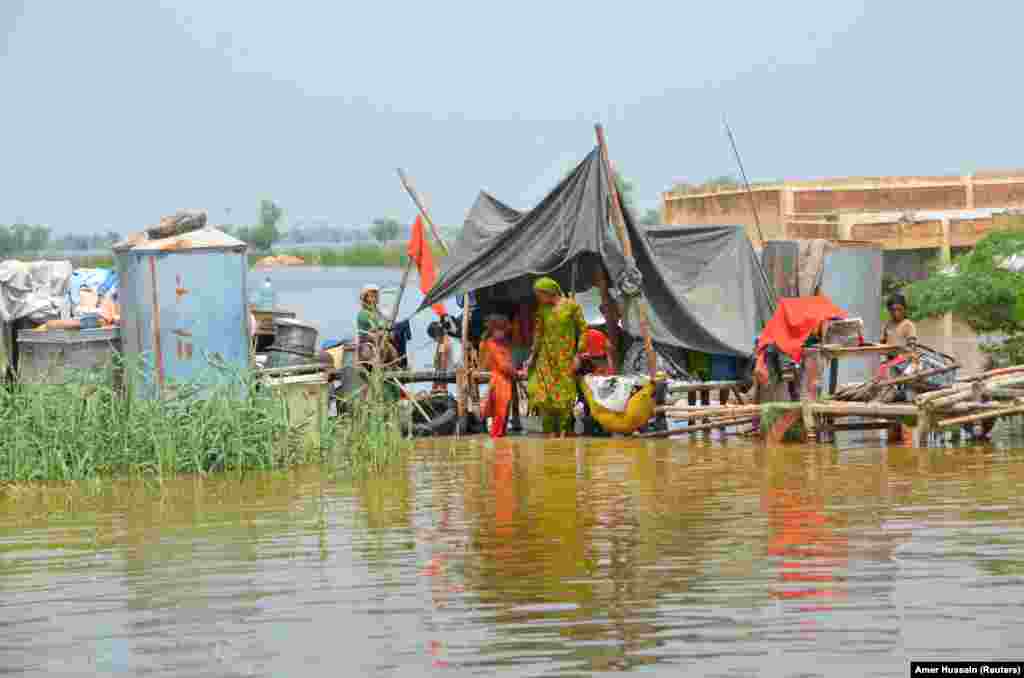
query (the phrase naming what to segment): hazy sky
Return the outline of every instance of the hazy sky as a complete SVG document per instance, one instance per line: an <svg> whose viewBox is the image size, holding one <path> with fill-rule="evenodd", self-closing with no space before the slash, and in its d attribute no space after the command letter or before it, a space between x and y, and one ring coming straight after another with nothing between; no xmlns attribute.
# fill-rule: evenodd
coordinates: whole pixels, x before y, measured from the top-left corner
<svg viewBox="0 0 1024 678"><path fill-rule="evenodd" d="M442 2L338 3L321 0L0 0L0 224L22 219L49 224L57 232L132 231L179 207L206 207L214 220L253 221L260 196L273 196L287 209L290 219L324 217L338 225L361 225L382 214L410 220L415 211L399 186L394 167L405 167L428 198L437 222L459 224L481 187L519 208L530 206L594 145L592 123L605 122L611 155L621 172L636 181L641 206L656 206L659 192L678 179L696 180L736 171L720 117L727 112L751 179L871 174L942 173L1021 165L1019 35L1024 22L1024 3L1005 1L963 3L908 0L733 2Z"/></svg>

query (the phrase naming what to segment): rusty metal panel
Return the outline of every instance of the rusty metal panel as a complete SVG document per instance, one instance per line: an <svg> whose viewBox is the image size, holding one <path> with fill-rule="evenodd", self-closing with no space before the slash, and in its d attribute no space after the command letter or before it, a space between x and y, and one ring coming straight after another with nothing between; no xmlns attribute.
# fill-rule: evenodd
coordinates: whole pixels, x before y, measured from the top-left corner
<svg viewBox="0 0 1024 678"><path fill-rule="evenodd" d="M799 245L796 241L788 240L774 240L765 242L762 258L763 267L769 283L779 298L799 297L798 288L799 256Z"/></svg>
<svg viewBox="0 0 1024 678"><path fill-rule="evenodd" d="M881 288L882 268L882 248L877 245L852 244L835 241L826 255L821 286L821 293L830 297L835 304L846 311L850 316L863 318L864 323L864 337L866 341L878 342L881 332L882 293ZM850 358L840 361L838 377L839 383L862 382L872 378L877 368L877 357L869 358Z"/></svg>

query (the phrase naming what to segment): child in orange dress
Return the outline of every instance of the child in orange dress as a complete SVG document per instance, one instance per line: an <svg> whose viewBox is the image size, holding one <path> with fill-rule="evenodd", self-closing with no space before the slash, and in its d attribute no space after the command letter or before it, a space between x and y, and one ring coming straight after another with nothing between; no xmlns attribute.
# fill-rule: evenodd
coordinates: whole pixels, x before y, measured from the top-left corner
<svg viewBox="0 0 1024 678"><path fill-rule="evenodd" d="M513 393L516 372L512 356L509 338L509 321L503 316L491 316L488 320L488 328L487 337L481 347L481 355L484 359L484 366L490 373L490 382L487 396L482 408L482 416L491 419L490 434L491 438L500 438L505 436Z"/></svg>

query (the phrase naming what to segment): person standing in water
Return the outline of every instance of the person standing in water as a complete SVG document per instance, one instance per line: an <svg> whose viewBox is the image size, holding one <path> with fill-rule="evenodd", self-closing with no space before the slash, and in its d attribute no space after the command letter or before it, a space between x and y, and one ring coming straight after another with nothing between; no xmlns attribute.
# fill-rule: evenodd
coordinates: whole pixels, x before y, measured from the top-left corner
<svg viewBox="0 0 1024 678"><path fill-rule="evenodd" d="M491 315L487 322L487 336L481 347L481 354L485 359L484 365L490 373L490 379L487 397L482 406L482 417L491 419L489 432L492 438L500 438L506 435L511 403L514 395L516 371L512 356L509 338L509 321L502 315Z"/></svg>
<svg viewBox="0 0 1024 678"><path fill-rule="evenodd" d="M564 435L573 432L573 412L577 396L575 376L580 366L579 354L585 352L587 326L582 308L576 301L565 297L559 284L548 276L535 281L534 288L538 304L531 355L527 362L529 406L541 415L544 433Z"/></svg>
<svg viewBox="0 0 1024 678"><path fill-rule="evenodd" d="M887 307L890 317L883 328L881 336L881 344L899 347L913 347L917 342L917 332L914 323L907 318L907 301L903 295L898 293L892 295L887 302ZM892 353L879 371L879 377L884 379L893 375L895 369L909 358L905 354ZM900 423L893 426L893 432L906 444L910 444L912 440L911 432L908 427ZM907 396L905 389L902 385L897 395L897 400L905 400Z"/></svg>

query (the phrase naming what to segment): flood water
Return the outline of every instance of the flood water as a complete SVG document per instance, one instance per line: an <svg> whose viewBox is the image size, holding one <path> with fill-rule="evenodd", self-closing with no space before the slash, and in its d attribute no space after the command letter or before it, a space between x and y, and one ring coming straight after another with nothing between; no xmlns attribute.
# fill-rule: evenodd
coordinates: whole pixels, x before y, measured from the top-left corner
<svg viewBox="0 0 1024 678"><path fill-rule="evenodd" d="M996 445L937 449L883 448L871 437L835 446L768 448L748 441L700 437L662 441L610 440L463 439L422 441L405 461L382 477L353 481L333 480L317 467L277 474L176 479L159 484L129 481L0 490L0 675L409 676L437 675L579 676L612 670L660 676L906 676L910 659L1020 659L1024 650L1024 444L1000 434ZM304 314L328 332L345 333L356 293L348 288L317 284L308 270L274 276L283 304L307 299Z"/></svg>
<svg viewBox="0 0 1024 678"><path fill-rule="evenodd" d="M317 468L270 476L181 479L154 486L133 482L10 492L0 503L0 673L18 675L262 676L585 675L595 671L642 670L653 675L904 676L910 658L1020 658L1024 649L1024 452L998 447L932 450L812 447L769 449L741 442L466 440L425 443L388 476L357 482L331 482Z"/></svg>

